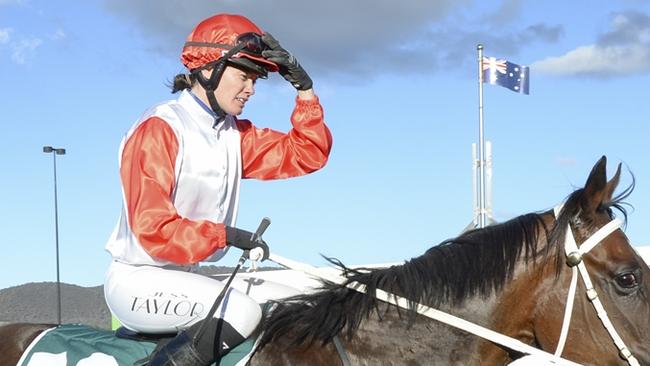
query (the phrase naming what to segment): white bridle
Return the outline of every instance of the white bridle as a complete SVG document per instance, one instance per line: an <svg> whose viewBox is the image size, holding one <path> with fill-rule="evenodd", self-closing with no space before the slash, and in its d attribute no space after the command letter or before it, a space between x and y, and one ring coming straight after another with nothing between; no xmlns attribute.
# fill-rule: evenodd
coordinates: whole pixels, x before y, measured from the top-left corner
<svg viewBox="0 0 650 366"><path fill-rule="evenodd" d="M560 357L563 351L566 341L570 324L577 284L577 278L579 273L585 287L587 297L594 308L599 318L619 351L619 355L628 362L629 365L638 366L639 364L635 357L631 353L615 329L606 312L591 281L589 274L583 260L583 255L587 253L613 232L621 227L622 222L619 218L615 218L607 224L602 227L595 233L579 246L577 244L573 236L571 226L567 225L565 240L564 245L567 265L571 266L572 274L572 278L567 297L563 323L557 348L556 347L555 356ZM561 210L561 205L554 208L556 218Z"/></svg>

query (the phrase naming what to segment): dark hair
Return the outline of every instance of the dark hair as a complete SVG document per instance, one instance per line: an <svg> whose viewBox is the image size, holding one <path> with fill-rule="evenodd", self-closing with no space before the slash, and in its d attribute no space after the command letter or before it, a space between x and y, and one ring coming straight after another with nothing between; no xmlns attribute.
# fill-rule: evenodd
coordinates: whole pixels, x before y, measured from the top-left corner
<svg viewBox="0 0 650 366"><path fill-rule="evenodd" d="M195 84L196 80L196 76L190 73L191 74L180 73L175 76L170 86L172 90L172 93L176 93L183 90L192 88L191 87Z"/></svg>

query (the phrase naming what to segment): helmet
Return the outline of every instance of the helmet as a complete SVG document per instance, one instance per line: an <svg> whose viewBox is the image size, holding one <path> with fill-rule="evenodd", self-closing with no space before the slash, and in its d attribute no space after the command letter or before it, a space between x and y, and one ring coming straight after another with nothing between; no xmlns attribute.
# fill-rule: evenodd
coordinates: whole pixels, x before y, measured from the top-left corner
<svg viewBox="0 0 650 366"><path fill-rule="evenodd" d="M226 114L219 105L215 95L218 85L227 63L231 63L237 66L252 70L262 77L266 77L268 71L278 71L278 65L262 57L262 52L269 48L261 39L262 32L255 24L243 16L231 14L219 14L206 19L197 25L188 37L181 54L181 59L183 63L196 78L199 83L205 90L210 106L217 116L217 121L223 120ZM210 76L204 75L205 69L211 69Z"/></svg>
<svg viewBox="0 0 650 366"><path fill-rule="evenodd" d="M232 14L219 14L204 20L197 25L188 37L181 54L181 59L184 65L191 71L223 58L234 46L241 42L239 38L245 35L257 36L257 48L248 49L247 47L231 56L226 60L238 65L266 75L266 71L278 71L278 66L274 63L267 60L260 54L264 45L259 38L263 32L252 22L244 16Z"/></svg>

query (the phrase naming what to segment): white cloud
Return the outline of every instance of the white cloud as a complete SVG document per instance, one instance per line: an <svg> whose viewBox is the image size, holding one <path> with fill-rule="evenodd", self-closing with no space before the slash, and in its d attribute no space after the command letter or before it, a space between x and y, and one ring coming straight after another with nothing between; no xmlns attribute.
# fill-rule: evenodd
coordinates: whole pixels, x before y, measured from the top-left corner
<svg viewBox="0 0 650 366"><path fill-rule="evenodd" d="M562 56L548 58L534 63L530 66L533 70L556 75L580 75L615 76L650 72L650 47L638 44L629 46L604 46L592 45L579 47Z"/></svg>
<svg viewBox="0 0 650 366"><path fill-rule="evenodd" d="M6 44L9 42L10 38L10 34L12 31L12 29L10 28L4 28L0 29L0 44Z"/></svg>
<svg viewBox="0 0 650 366"><path fill-rule="evenodd" d="M124 0L104 0L104 5L112 13L131 22L138 33L146 37L149 50L177 60L179 48L195 24L210 14L225 12L245 14L263 29L268 30L290 50L299 50L296 56L305 67L318 72L345 76L345 80L364 78L381 73L428 73L474 66L472 47L480 40L498 54L516 55L521 48L536 42L554 43L562 34L564 28L542 23L519 25L515 22L523 8L523 0L503 0L502 6L477 16L470 14L475 2L468 0L401 0L398 5L394 0L351 1L337 0L309 2L309 6L296 6L296 0L260 1L256 2L232 1L195 0L190 7L177 0L138 1ZM500 27L506 18L517 28L512 30ZM492 30L495 25L501 30Z"/></svg>
<svg viewBox="0 0 650 366"><path fill-rule="evenodd" d="M561 56L551 57L530 64L531 69L539 72L558 75L592 76L599 77L612 77L650 72L650 19L648 15L636 12L613 14L610 24L611 29L600 36L597 42L591 45L580 46Z"/></svg>
<svg viewBox="0 0 650 366"><path fill-rule="evenodd" d="M35 55L38 48L44 45L44 40L40 38L34 37L28 38L12 36L13 30L12 28L0 28L0 45L6 45L11 51L10 55L11 59L14 63L22 65L28 63ZM52 41L59 41L66 38L65 32L61 28L57 29L51 34L46 37Z"/></svg>
<svg viewBox="0 0 650 366"><path fill-rule="evenodd" d="M13 46L13 50L11 58L15 63L20 64L25 64L28 60L28 59L34 55L37 48L43 43L41 39L34 38L32 39L26 39L16 43Z"/></svg>

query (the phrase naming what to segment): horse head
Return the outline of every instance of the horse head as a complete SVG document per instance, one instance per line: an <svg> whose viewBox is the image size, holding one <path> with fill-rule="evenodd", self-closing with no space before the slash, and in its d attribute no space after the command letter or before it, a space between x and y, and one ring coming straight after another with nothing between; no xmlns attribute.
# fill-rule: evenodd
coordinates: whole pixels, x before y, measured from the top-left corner
<svg viewBox="0 0 650 366"><path fill-rule="evenodd" d="M584 187L571 194L557 215L549 235L550 245L559 245L567 255L567 261L556 261L546 267L546 271L555 271L560 281L550 282L538 289L540 297L532 308L534 316L532 332L536 343L542 348L553 353L558 347L564 316L560 309L565 309L572 277L580 271L576 262L582 261L594 290L587 293L585 281L577 278L577 288L562 357L585 364L618 365L635 364L619 354L629 352L643 365L650 365L650 270L647 264L632 247L623 231L611 222L615 219L613 208L617 209L626 217L626 212L619 202L630 193L632 186L618 196L613 196L620 179L621 167L620 163L613 178L607 182L606 169L606 159L604 155L594 166ZM575 243L583 243L608 224L613 230L575 260L565 247L573 236ZM594 306L596 294L602 305L599 315L604 316L603 308L614 329L614 334L606 329L607 320L601 321ZM628 348L621 351L623 345Z"/></svg>

